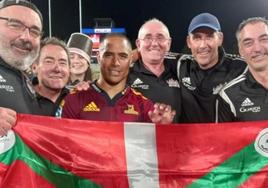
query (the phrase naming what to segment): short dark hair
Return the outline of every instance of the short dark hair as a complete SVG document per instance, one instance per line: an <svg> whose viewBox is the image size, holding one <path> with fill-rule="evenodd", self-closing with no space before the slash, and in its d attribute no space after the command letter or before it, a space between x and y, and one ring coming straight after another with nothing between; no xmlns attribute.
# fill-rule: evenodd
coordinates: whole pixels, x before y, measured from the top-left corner
<svg viewBox="0 0 268 188"><path fill-rule="evenodd" d="M257 23L260 22L266 24L268 27L268 20L266 18L262 17L253 17L249 18L245 20L244 20L240 23L236 32L236 38L239 43L239 36L241 31L246 25L251 24Z"/></svg>
<svg viewBox="0 0 268 188"><path fill-rule="evenodd" d="M131 52L132 50L132 46L130 41L126 35L119 33L111 33L106 35L102 38L102 39L100 43L99 49L101 50L104 46L103 45L103 44L106 39L116 37L121 38L127 41L127 44Z"/></svg>
<svg viewBox="0 0 268 188"><path fill-rule="evenodd" d="M62 47L66 53L68 58L68 62L70 65L70 58L69 51L67 45L64 41L59 39L55 37L47 37L42 40L41 41L40 46L40 50L37 58L35 62L38 63L39 59L41 54L42 48L48 45L53 45Z"/></svg>

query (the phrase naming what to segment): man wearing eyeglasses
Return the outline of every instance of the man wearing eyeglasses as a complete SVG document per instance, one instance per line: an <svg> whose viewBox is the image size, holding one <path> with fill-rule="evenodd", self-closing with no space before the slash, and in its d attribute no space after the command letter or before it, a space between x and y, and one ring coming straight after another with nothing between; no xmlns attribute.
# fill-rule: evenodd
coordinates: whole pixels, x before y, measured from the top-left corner
<svg viewBox="0 0 268 188"><path fill-rule="evenodd" d="M42 33L42 15L35 5L25 0L4 0L0 2L0 107L0 135L2 135L14 125L16 120L16 113L40 114L41 113L39 105L34 93L30 86L30 82L28 81L26 76L24 76L23 71L27 69L38 55L40 46L40 40Z"/></svg>
<svg viewBox="0 0 268 188"><path fill-rule="evenodd" d="M136 42L137 49L140 55L140 59L136 62L134 64L130 71L128 78L128 84L140 92L145 96L150 99L154 102L158 102L167 104L172 106L172 108L176 110L176 115L173 122L178 122L180 111L180 91L178 81L176 75L176 62L173 60L164 59L165 55L170 49L171 41L169 31L165 24L159 20L154 18L144 23L141 27L138 34L138 38Z"/></svg>

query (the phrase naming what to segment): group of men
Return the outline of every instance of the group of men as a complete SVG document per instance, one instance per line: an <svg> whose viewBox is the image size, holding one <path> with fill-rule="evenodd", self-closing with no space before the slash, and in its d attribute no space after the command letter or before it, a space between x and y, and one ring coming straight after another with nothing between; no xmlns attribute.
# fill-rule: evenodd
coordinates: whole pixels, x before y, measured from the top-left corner
<svg viewBox="0 0 268 188"><path fill-rule="evenodd" d="M43 20L40 12L35 5L30 2L23 0L18 1L12 0L2 0L0 6L0 21L2 25L0 30L1 40L1 51L0 49L1 63L1 92L2 98L0 102L0 113L1 119L0 134L4 134L16 123L16 113L25 113L43 115L52 115L60 97L64 88L69 78L69 53L65 43L55 38L48 38L41 41L43 26ZM150 118L150 121L155 122L165 123L165 118L168 119L167 124L172 121L174 112L170 107L164 104L157 104L153 105L151 103L146 115ZM37 74L38 82L33 88L31 81L23 72L34 62L32 69ZM118 59L118 53L112 61L118 64L118 60L124 57L128 60L132 58L124 56L131 54L131 50L123 46L120 50ZM118 70L108 70L118 78L125 79L128 69ZM118 41L125 44L127 42L125 37L117 35ZM114 92L123 93L119 86ZM105 55L112 53L105 47ZM140 96L142 102L145 103L144 97ZM110 43L103 41L103 44L110 45ZM132 95L139 96L132 91ZM105 71L101 77L105 77ZM115 66L121 68L120 64ZM114 83L107 83L112 86ZM102 58L99 63L102 64ZM125 49L128 52L125 54Z"/></svg>
<svg viewBox="0 0 268 188"><path fill-rule="evenodd" d="M268 23L266 19L257 17L248 19L240 24L236 34L240 54L244 60L227 55L222 47L223 39L220 23L216 17L208 13L202 13L193 18L188 29L187 44L193 55L184 55L175 60L165 59L165 55L170 49L172 39L165 24L156 18L147 21L140 27L136 44L139 57L131 68L132 56L132 50L130 42L125 36L117 34L107 35L101 43L98 58L101 69L100 78L90 84L90 88L85 91L78 91L69 94L64 88L69 78L69 55L68 50L64 42L52 37L42 41L43 20L40 12L36 6L30 2L23 0L2 0L0 4L0 80L1 84L0 117L0 135L4 134L16 123L16 113L24 113L44 115L54 115L61 100L68 94L57 111L59 116L80 119L154 122L159 123L195 123L233 121L263 120L268 118L266 93L268 88L268 79L266 72L268 61ZM34 88L24 72L32 64L38 79L38 83Z"/></svg>

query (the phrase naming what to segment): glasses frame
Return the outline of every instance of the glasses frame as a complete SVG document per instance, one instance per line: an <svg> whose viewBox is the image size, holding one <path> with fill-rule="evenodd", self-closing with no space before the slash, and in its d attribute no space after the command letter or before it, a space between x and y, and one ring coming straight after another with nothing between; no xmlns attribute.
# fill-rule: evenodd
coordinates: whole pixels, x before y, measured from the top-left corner
<svg viewBox="0 0 268 188"><path fill-rule="evenodd" d="M145 36L144 38L140 38L140 40L144 41L145 43L150 44L154 41L155 41L160 44L164 43L164 42L172 40L170 39L172 38L167 38L163 36L158 36L154 37L150 36Z"/></svg>
<svg viewBox="0 0 268 188"><path fill-rule="evenodd" d="M38 29L34 27L30 27L26 26L23 22L17 19L4 17L0 17L0 20L4 20L7 21L7 26L11 29L15 30L16 31L24 32L27 28L29 31L29 33L31 37L36 38L41 37L43 36L43 32L42 30L38 30ZM18 27L16 28L11 26L11 23L16 23Z"/></svg>

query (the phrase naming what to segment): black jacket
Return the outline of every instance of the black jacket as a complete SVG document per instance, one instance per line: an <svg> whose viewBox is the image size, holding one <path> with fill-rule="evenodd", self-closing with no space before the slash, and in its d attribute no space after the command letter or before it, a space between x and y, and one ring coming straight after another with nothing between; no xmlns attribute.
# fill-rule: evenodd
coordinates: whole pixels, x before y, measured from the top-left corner
<svg viewBox="0 0 268 188"><path fill-rule="evenodd" d="M219 94L220 96L217 103L216 107L216 111L217 117L218 122L243 121L247 121L268 120L268 90L263 87L262 85L257 82L249 71L246 74L242 75L225 86Z"/></svg>
<svg viewBox="0 0 268 188"><path fill-rule="evenodd" d="M14 68L5 63L1 58L0 60L0 106L12 109L19 113L36 114L40 115L42 113L40 105L37 99L34 91L32 87L31 86L31 81L21 71L17 70Z"/></svg>
<svg viewBox="0 0 268 188"><path fill-rule="evenodd" d="M234 58L229 55L225 54L223 48L219 48L219 60L217 64L213 67L207 70L202 70L194 59L191 55L184 55L178 60L177 71L181 87L182 103L182 111L181 122L196 123L215 122L215 107L216 97L222 87L233 79L242 74L245 70L246 66L245 62L238 58Z"/></svg>

